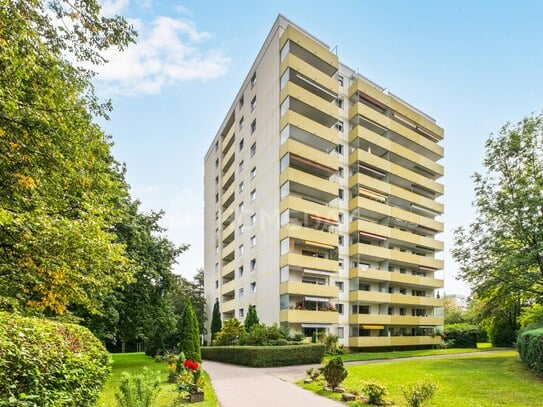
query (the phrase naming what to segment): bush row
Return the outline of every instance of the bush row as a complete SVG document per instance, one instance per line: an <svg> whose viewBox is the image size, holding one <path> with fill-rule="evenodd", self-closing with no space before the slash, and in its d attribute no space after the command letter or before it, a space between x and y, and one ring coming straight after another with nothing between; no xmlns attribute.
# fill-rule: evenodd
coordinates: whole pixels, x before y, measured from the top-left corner
<svg viewBox="0 0 543 407"><path fill-rule="evenodd" d="M543 328L537 329L525 332L520 335L517 341L518 350L522 361L526 364L528 368L538 373L543 373Z"/></svg>
<svg viewBox="0 0 543 407"><path fill-rule="evenodd" d="M477 348L478 337L482 334L478 327L471 325L463 323L455 324L446 325L444 333L445 333L447 346L453 348Z"/></svg>
<svg viewBox="0 0 543 407"><path fill-rule="evenodd" d="M111 358L98 339L87 329L79 325L65 324L45 319L17 316L0 311L0 406L93 406L110 371L109 363Z"/></svg>
<svg viewBox="0 0 543 407"><path fill-rule="evenodd" d="M201 350L203 359L255 367L266 367L296 365L303 364L320 363L325 353L325 344L308 344L306 345L268 346L237 346L203 347Z"/></svg>

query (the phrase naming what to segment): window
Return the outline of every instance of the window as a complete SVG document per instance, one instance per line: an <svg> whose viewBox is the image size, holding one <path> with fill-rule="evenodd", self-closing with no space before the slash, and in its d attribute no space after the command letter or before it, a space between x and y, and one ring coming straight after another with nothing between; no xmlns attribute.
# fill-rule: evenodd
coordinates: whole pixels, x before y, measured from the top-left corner
<svg viewBox="0 0 543 407"><path fill-rule="evenodd" d="M339 75L338 74L338 78L337 76L339 86L343 86L344 84L344 80L343 76Z"/></svg>
<svg viewBox="0 0 543 407"><path fill-rule="evenodd" d="M244 206L243 202L241 202L238 207L238 212L241 214L244 210Z"/></svg>
<svg viewBox="0 0 543 407"><path fill-rule="evenodd" d="M342 259L338 259L338 268L341 270L345 269L344 268L344 260Z"/></svg>
<svg viewBox="0 0 543 407"><path fill-rule="evenodd" d="M256 97L255 95L251 101L251 112L252 110L253 112L256 107Z"/></svg>
<svg viewBox="0 0 543 407"><path fill-rule="evenodd" d="M339 189L338 191L338 195L340 200L344 200L344 191L343 189Z"/></svg>
<svg viewBox="0 0 543 407"><path fill-rule="evenodd" d="M219 265L217 262L215 265L215 272L217 273L219 269Z"/></svg>
<svg viewBox="0 0 543 407"><path fill-rule="evenodd" d="M239 121L239 129L241 130L243 128L244 124L244 117L240 117L242 118Z"/></svg>
<svg viewBox="0 0 543 407"><path fill-rule="evenodd" d="M239 99L238 106L239 104L239 108L240 110L243 106L244 102L244 96L242 95Z"/></svg>
<svg viewBox="0 0 543 407"><path fill-rule="evenodd" d="M339 108L343 108L344 100L343 98L338 98L336 101L337 105Z"/></svg>
<svg viewBox="0 0 543 407"><path fill-rule="evenodd" d="M219 144L218 139L215 143L214 148L215 152L218 151Z"/></svg>
<svg viewBox="0 0 543 407"><path fill-rule="evenodd" d="M394 315L394 308L392 307L388 307L388 315Z"/></svg>
<svg viewBox="0 0 543 407"><path fill-rule="evenodd" d="M256 237L255 235L251 237L250 240L250 247L252 248L256 246Z"/></svg>
<svg viewBox="0 0 543 407"><path fill-rule="evenodd" d="M341 144L339 144L336 148L337 152L342 155L344 152L344 146Z"/></svg>
<svg viewBox="0 0 543 407"><path fill-rule="evenodd" d="M215 179L215 185L217 186L219 182L219 180L218 175Z"/></svg>
<svg viewBox="0 0 543 407"><path fill-rule="evenodd" d="M253 189L250 194L250 198L251 202L255 201L256 197L256 189Z"/></svg>
<svg viewBox="0 0 543 407"><path fill-rule="evenodd" d="M241 139L239 143L239 150L241 151L243 149L244 145L244 139Z"/></svg>
<svg viewBox="0 0 543 407"><path fill-rule="evenodd" d="M244 318L244 309L242 308L238 310L239 319L240 318Z"/></svg>
<svg viewBox="0 0 543 407"><path fill-rule="evenodd" d="M251 215L250 218L250 222L251 226L255 225L256 223L256 213L255 213Z"/></svg>
<svg viewBox="0 0 543 407"><path fill-rule="evenodd" d="M336 281L335 284L339 291L342 292L344 291L344 282L340 281Z"/></svg>
<svg viewBox="0 0 543 407"><path fill-rule="evenodd" d="M251 89L255 86L256 82L256 71L251 78L250 83Z"/></svg>
<svg viewBox="0 0 543 407"><path fill-rule="evenodd" d="M342 327L338 327L337 333L338 338L344 338L344 328Z"/></svg>
<svg viewBox="0 0 543 407"><path fill-rule="evenodd" d="M217 280L215 280L215 288L218 289L219 287L219 281Z"/></svg>
<svg viewBox="0 0 543 407"><path fill-rule="evenodd" d="M252 144L250 150L250 156L253 157L256 153L256 142Z"/></svg>
<svg viewBox="0 0 543 407"><path fill-rule="evenodd" d="M344 244L344 236L340 235L339 234L338 239L339 246L343 246Z"/></svg>
<svg viewBox="0 0 543 407"><path fill-rule="evenodd" d="M238 249L238 253L239 255L243 255L244 251L244 246L243 244L239 246Z"/></svg>
<svg viewBox="0 0 543 407"><path fill-rule="evenodd" d="M251 282L250 285L250 289L251 293L255 293L256 291L256 282Z"/></svg>
<svg viewBox="0 0 543 407"><path fill-rule="evenodd" d="M250 175L250 179L254 179L256 176L256 167L253 167L251 170Z"/></svg>
<svg viewBox="0 0 543 407"><path fill-rule="evenodd" d="M252 259L250 262L250 271L255 271L256 269L256 259Z"/></svg>
<svg viewBox="0 0 543 407"><path fill-rule="evenodd" d="M344 217L343 213L339 213L338 216L338 222L341 224L345 223L344 222Z"/></svg>
<svg viewBox="0 0 543 407"><path fill-rule="evenodd" d="M239 288L238 293L238 298L243 298L244 294L244 288Z"/></svg>
<svg viewBox="0 0 543 407"><path fill-rule="evenodd" d="M401 308L400 307L399 312L401 316L405 316L406 314L406 310L405 308Z"/></svg>
<svg viewBox="0 0 543 407"><path fill-rule="evenodd" d="M241 160L238 167L239 172L241 172L243 170L244 166L244 162L245 161Z"/></svg>
<svg viewBox="0 0 543 407"><path fill-rule="evenodd" d="M219 217L219 213L217 210L215 213L215 220L218 221Z"/></svg>
<svg viewBox="0 0 543 407"><path fill-rule="evenodd" d="M215 168L218 168L219 164L219 160L218 157L215 161Z"/></svg>
<svg viewBox="0 0 543 407"><path fill-rule="evenodd" d="M344 125L343 121L337 121L336 126L336 127L338 130L339 131L343 131Z"/></svg>
<svg viewBox="0 0 543 407"><path fill-rule="evenodd" d="M219 248L218 243L215 247L215 251L217 255L219 252Z"/></svg>
<svg viewBox="0 0 543 407"><path fill-rule="evenodd" d="M239 183L238 189L239 193L242 193L244 189L244 183L243 181Z"/></svg>
<svg viewBox="0 0 543 407"><path fill-rule="evenodd" d="M400 288L399 290L401 295L406 295L406 288Z"/></svg>
<svg viewBox="0 0 543 407"><path fill-rule="evenodd" d="M238 276L241 277L243 276L244 268L243 266L239 266L238 271Z"/></svg>
<svg viewBox="0 0 543 407"><path fill-rule="evenodd" d="M362 291L370 291L371 289L371 285L360 282L359 283L359 290Z"/></svg>
<svg viewBox="0 0 543 407"><path fill-rule="evenodd" d="M344 314L344 304L336 304L336 310L338 313L339 314Z"/></svg>
<svg viewBox="0 0 543 407"><path fill-rule="evenodd" d="M239 235L243 234L244 230L244 225L242 224L240 225L239 225L238 229L238 233Z"/></svg>
<svg viewBox="0 0 543 407"><path fill-rule="evenodd" d="M251 134L253 134L256 130L256 118L251 124Z"/></svg>
<svg viewBox="0 0 543 407"><path fill-rule="evenodd" d="M218 203L219 198L219 194L217 192L215 195L215 203Z"/></svg>
<svg viewBox="0 0 543 407"><path fill-rule="evenodd" d="M344 169L343 167L339 167L338 172L339 177L343 178L344 176Z"/></svg>

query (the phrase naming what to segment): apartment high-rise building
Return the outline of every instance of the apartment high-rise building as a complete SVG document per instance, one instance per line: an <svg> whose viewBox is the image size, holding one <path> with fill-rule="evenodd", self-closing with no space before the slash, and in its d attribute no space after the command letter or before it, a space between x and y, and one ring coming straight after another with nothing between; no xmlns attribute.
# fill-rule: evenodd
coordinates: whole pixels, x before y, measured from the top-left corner
<svg viewBox="0 0 543 407"><path fill-rule="evenodd" d="M315 332L334 333L341 343L352 348L420 346L431 345L441 342L435 331L443 323L442 279L438 277L444 262L434 256L444 249L436 235L443 231L443 223L438 220L444 206L437 200L443 193L443 185L437 181L443 174L441 141L444 132L433 119L340 62L337 55L325 44L280 15L274 24L205 156L205 289L209 314L217 298L223 320L235 318L243 320L250 305L255 305L261 322L279 324L309 337Z"/></svg>

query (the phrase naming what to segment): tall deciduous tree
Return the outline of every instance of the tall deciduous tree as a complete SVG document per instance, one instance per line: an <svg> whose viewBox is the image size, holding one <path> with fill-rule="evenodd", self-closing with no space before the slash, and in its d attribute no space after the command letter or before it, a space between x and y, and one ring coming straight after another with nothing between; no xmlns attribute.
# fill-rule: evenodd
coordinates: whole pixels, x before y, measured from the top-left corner
<svg viewBox="0 0 543 407"><path fill-rule="evenodd" d="M78 305L94 313L99 307L101 299L111 290L128 282L137 267L125 254L123 244L117 241L112 229L122 211L122 203L128 194L121 172L110 153L110 140L93 121L94 116L107 116L111 104L99 104L90 81L93 73L80 66L104 62L99 53L112 46L122 48L134 39L135 33L125 20L119 17L107 18L100 16L100 6L97 0L52 1L26 0L0 0L0 306L50 314L62 314L71 306Z"/></svg>
<svg viewBox="0 0 543 407"><path fill-rule="evenodd" d="M486 169L486 174L474 174L475 191L476 197L474 204L477 210L477 219L466 229L460 228L455 231L455 240L452 255L460 265L460 277L469 283L474 291L482 298L508 298L515 299L539 298L543 292L543 115L526 117L516 125L506 124L496 136L491 136L486 143L486 153L483 163Z"/></svg>
<svg viewBox="0 0 543 407"><path fill-rule="evenodd" d="M180 337L179 348L180 352L184 352L186 358L194 361L201 362L200 337L199 324L190 301L189 300L184 312L182 326L182 330L180 333Z"/></svg>
<svg viewBox="0 0 543 407"><path fill-rule="evenodd" d="M218 299L216 299L213 309L211 325L210 329L211 335L211 339L214 340L216 336L217 333L221 330L222 326L221 318L220 313L220 307Z"/></svg>

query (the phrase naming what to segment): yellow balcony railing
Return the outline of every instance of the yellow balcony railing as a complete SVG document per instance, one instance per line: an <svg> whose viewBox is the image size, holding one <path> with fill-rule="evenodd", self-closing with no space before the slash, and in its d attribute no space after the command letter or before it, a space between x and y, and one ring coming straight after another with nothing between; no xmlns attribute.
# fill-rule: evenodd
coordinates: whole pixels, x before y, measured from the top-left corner
<svg viewBox="0 0 543 407"><path fill-rule="evenodd" d="M334 311L321 311L299 310L284 310L280 312L280 322L299 323L322 323L333 324L338 323L338 313Z"/></svg>
<svg viewBox="0 0 543 407"><path fill-rule="evenodd" d="M222 303L221 310L221 312L225 313L230 312L235 310L235 299L233 299Z"/></svg>
<svg viewBox="0 0 543 407"><path fill-rule="evenodd" d="M349 294L349 301L353 302L356 301L361 302L382 303L387 303L390 305L398 304L399 305L412 305L436 307L442 307L444 303L443 299L439 298L416 296L410 295L392 294L373 291L351 291Z"/></svg>
<svg viewBox="0 0 543 407"><path fill-rule="evenodd" d="M365 280L380 282L387 282L410 285L411 286L434 289L439 288L443 288L444 284L443 280L435 278L418 276L396 272L391 272L383 270L369 269L363 269L359 267L349 269L349 278L362 278Z"/></svg>
<svg viewBox="0 0 543 407"><path fill-rule="evenodd" d="M350 245L349 252L350 256L362 255L367 258L378 261L389 260L406 264L409 264L413 266L422 266L439 270L443 269L443 260L433 258L414 254L407 252L403 252L399 250L393 250L382 247L360 243Z"/></svg>
<svg viewBox="0 0 543 407"><path fill-rule="evenodd" d="M315 68L310 64L290 52L281 63L280 68L280 74L281 76L288 67L298 72L313 81L321 87L337 95L338 93L338 83L336 79L327 75L321 71Z"/></svg>
<svg viewBox="0 0 543 407"><path fill-rule="evenodd" d="M312 270L312 269L334 273L338 272L338 260L332 260L292 253L288 253L281 256L280 259L280 267L288 265Z"/></svg>
<svg viewBox="0 0 543 407"><path fill-rule="evenodd" d="M334 182L315 176L303 171L289 167L280 174L280 183L281 185L288 180L289 181L308 186L311 188L319 190L329 194L337 196L338 192L338 184Z"/></svg>
<svg viewBox="0 0 543 407"><path fill-rule="evenodd" d="M387 336L381 337L377 336L367 337L350 337L348 343L349 347L377 347L400 346L434 345L438 345L442 343L442 338L438 335L433 336Z"/></svg>
<svg viewBox="0 0 543 407"><path fill-rule="evenodd" d="M312 107L329 116L334 117L338 117L338 108L334 102L330 102L292 82L288 82L283 88L280 93L280 99L281 103L288 95Z"/></svg>
<svg viewBox="0 0 543 407"><path fill-rule="evenodd" d="M337 171L339 163L338 158L335 156L330 155L293 139L289 139L281 146L280 151L280 157L283 157L287 152L293 154L294 154L321 165L332 169Z"/></svg>
<svg viewBox="0 0 543 407"><path fill-rule="evenodd" d="M338 234L313 229L293 224L288 224L280 229L280 238L281 240L287 237L303 240L306 244L310 245L314 244L334 247L338 246Z"/></svg>
<svg viewBox="0 0 543 407"><path fill-rule="evenodd" d="M411 325L434 326L439 326L443 325L444 321L443 317L406 316L392 315L370 314L357 314L349 316L349 324L353 325L358 324L362 325L366 324L373 325L371 324L384 325Z"/></svg>
<svg viewBox="0 0 543 407"><path fill-rule="evenodd" d="M333 298L337 298L338 294L338 287L331 285L325 285L311 284L299 282L288 281L281 284L280 287L280 294L288 294L310 296L324 297Z"/></svg>
<svg viewBox="0 0 543 407"><path fill-rule="evenodd" d="M280 211L283 212L284 210L289 209L305 213L309 215L313 215L318 217L327 219L331 221L338 222L338 209L331 207L312 202L304 199L300 197L289 195L281 201L280 206Z"/></svg>
<svg viewBox="0 0 543 407"><path fill-rule="evenodd" d="M292 125L323 139L333 144L338 144L339 140L339 134L334 127L327 127L303 115L289 109L280 119L280 129L282 129L288 124Z"/></svg>

